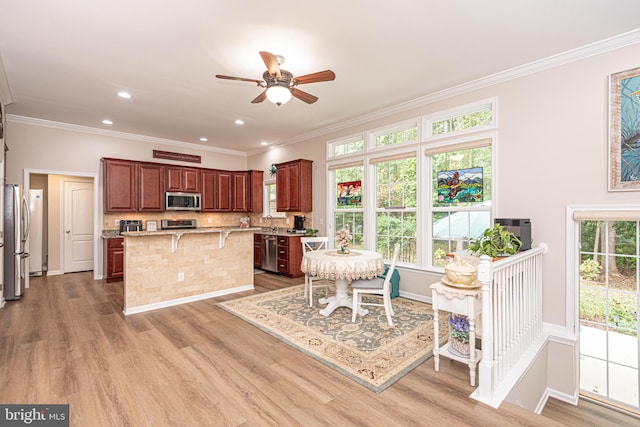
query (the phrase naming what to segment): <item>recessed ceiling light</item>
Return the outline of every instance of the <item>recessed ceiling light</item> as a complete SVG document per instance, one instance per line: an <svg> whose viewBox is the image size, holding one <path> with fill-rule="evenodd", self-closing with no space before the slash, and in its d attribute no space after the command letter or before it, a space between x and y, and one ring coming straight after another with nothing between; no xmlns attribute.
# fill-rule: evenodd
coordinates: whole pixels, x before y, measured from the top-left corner
<svg viewBox="0 0 640 427"><path fill-rule="evenodd" d="M102 119L102 123L106 125L112 125L113 123L112 121L108 119L104 119L103 121Z"/></svg>
<svg viewBox="0 0 640 427"><path fill-rule="evenodd" d="M209 140L205 137L201 137L199 140L202 142L206 142Z"/></svg>
<svg viewBox="0 0 640 427"><path fill-rule="evenodd" d="M237 125L243 125L244 123L244 121L240 119L237 119L233 122Z"/></svg>
<svg viewBox="0 0 640 427"><path fill-rule="evenodd" d="M264 146L269 145L269 143L265 141L262 141L260 144Z"/></svg>
<svg viewBox="0 0 640 427"><path fill-rule="evenodd" d="M129 93L124 91L121 91L116 94L119 96L119 97L127 99L131 99L132 97L133 96Z"/></svg>

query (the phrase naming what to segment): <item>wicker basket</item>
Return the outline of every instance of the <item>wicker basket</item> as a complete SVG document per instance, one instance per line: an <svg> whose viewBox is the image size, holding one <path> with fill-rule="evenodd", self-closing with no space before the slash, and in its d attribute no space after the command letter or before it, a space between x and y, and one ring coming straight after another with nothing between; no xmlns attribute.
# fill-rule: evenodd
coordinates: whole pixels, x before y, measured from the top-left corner
<svg viewBox="0 0 640 427"><path fill-rule="evenodd" d="M464 343L452 337L449 337L449 341L448 341L452 349L453 349L458 353L464 357L468 357L470 354L470 342Z"/></svg>

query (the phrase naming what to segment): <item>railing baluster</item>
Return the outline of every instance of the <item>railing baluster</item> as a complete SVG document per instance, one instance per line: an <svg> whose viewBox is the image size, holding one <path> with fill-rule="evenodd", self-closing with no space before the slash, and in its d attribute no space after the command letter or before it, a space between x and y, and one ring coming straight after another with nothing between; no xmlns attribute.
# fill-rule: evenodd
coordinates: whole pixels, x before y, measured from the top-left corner
<svg viewBox="0 0 640 427"><path fill-rule="evenodd" d="M542 257L547 248L544 243L535 248L494 263L486 256L481 256L478 266L478 279L482 285L482 318L482 357L479 367L479 385L476 398L487 403L495 402L495 394L500 384L523 356L542 331Z"/></svg>

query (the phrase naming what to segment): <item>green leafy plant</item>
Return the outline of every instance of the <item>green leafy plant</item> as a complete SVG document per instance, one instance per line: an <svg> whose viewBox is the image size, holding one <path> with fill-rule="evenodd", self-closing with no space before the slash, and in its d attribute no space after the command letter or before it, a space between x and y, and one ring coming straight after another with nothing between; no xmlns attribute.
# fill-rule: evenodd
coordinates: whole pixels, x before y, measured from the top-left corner
<svg viewBox="0 0 640 427"><path fill-rule="evenodd" d="M600 273L602 268L598 262L592 259L587 259L580 264L579 269L582 278L586 280L595 280Z"/></svg>
<svg viewBox="0 0 640 427"><path fill-rule="evenodd" d="M488 228L483 232L482 236L470 243L469 248L470 252L474 255L486 255L493 258L496 257L514 255L522 245L522 242L511 232L507 230L501 225L496 223L493 227Z"/></svg>
<svg viewBox="0 0 640 427"><path fill-rule="evenodd" d="M310 229L306 229L305 236L314 237L316 237L319 231L320 230L316 229L308 228Z"/></svg>

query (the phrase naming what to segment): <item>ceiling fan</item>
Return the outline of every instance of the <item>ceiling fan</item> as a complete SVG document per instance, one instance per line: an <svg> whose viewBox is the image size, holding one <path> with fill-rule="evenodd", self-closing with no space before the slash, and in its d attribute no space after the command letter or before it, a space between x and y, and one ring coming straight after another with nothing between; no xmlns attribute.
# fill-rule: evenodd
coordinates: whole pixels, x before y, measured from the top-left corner
<svg viewBox="0 0 640 427"><path fill-rule="evenodd" d="M260 54L267 68L263 75L263 80L257 80L239 77L220 75L215 76L221 79L255 82L258 86L266 89L250 102L255 103L259 103L267 99L271 102L279 106L289 101L292 96L297 98L309 104L316 102L319 98L296 88L297 85L335 80L335 74L332 70L327 70L296 77L290 72L279 68L284 61L284 57L261 50Z"/></svg>

